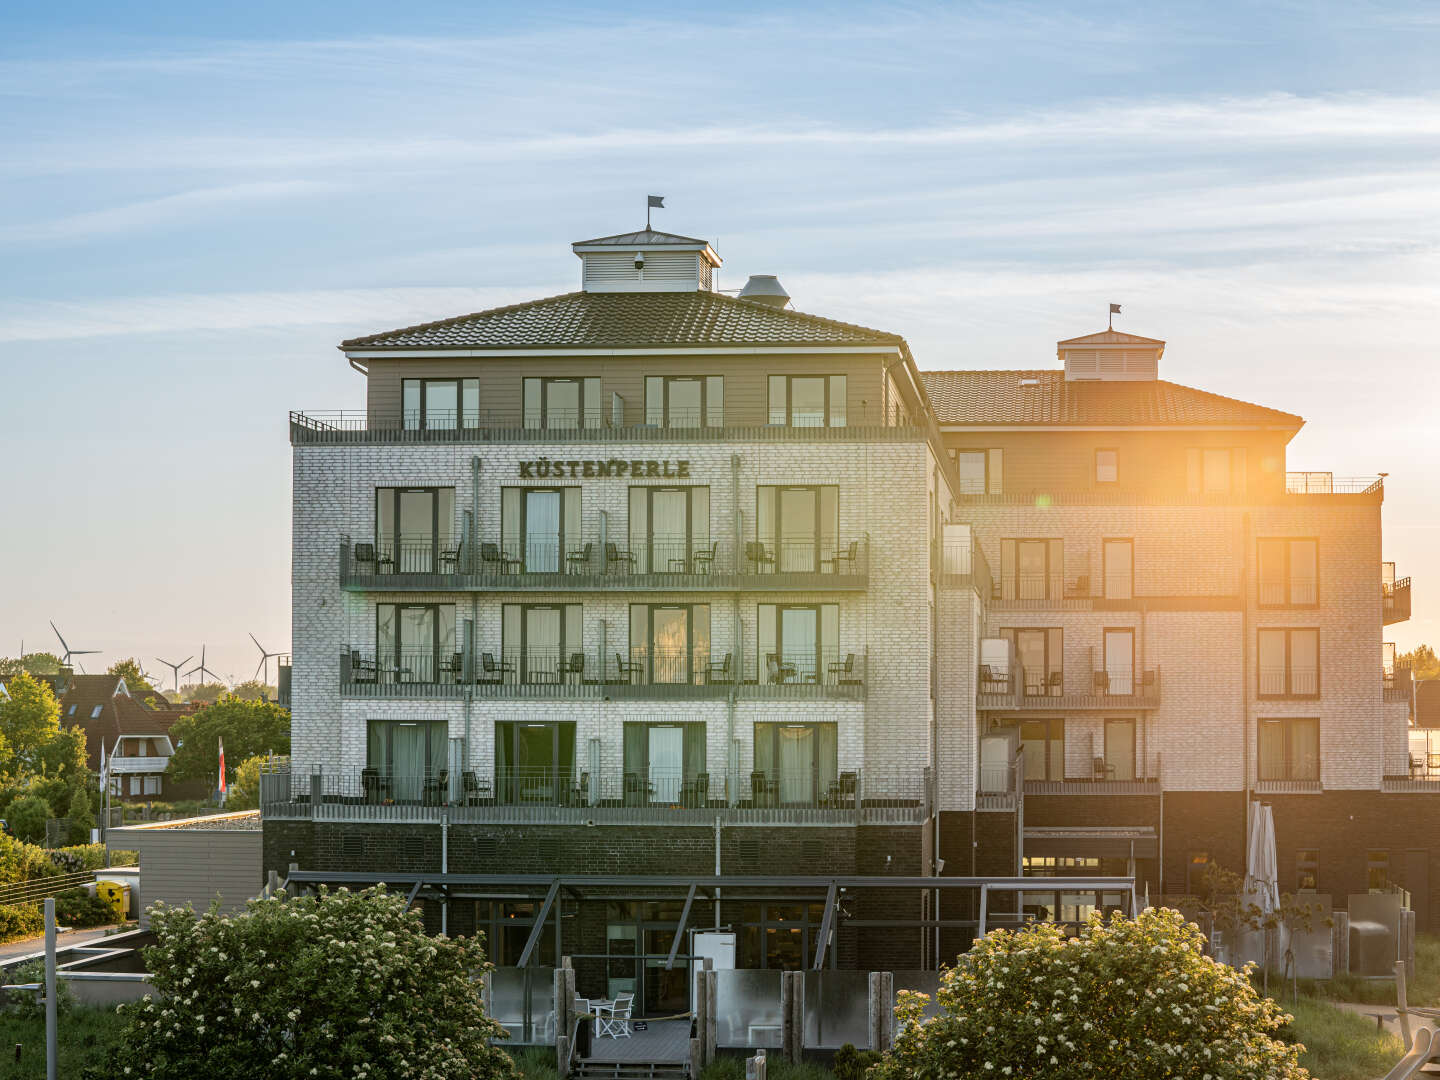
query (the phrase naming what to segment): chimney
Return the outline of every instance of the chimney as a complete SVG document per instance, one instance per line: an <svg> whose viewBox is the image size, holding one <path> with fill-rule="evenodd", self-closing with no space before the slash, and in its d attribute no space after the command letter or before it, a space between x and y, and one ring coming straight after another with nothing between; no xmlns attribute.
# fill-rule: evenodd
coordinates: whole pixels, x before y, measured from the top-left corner
<svg viewBox="0 0 1440 1080"><path fill-rule="evenodd" d="M782 310L790 301L790 297L774 275L751 275L746 284L739 292L738 298Z"/></svg>

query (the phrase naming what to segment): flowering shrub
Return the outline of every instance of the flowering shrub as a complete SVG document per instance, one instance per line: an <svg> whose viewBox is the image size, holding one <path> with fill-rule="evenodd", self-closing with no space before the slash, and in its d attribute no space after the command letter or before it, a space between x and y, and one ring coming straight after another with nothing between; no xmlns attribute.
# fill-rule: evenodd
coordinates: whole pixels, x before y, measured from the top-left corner
<svg viewBox="0 0 1440 1080"><path fill-rule="evenodd" d="M937 997L945 1011L922 1024L925 995L902 992L897 1010L897 1035L893 1049L869 1072L870 1080L965 1077L1055 1080L1082 1077L1192 1078L1198 1080L1301 1080L1308 1075L1298 1064L1299 1045L1287 1045L1273 1035L1289 1019L1272 1000L1259 996L1245 974L1204 956L1199 931L1171 909L1149 909L1136 919L1093 916L1074 938L1055 924L1037 924L1017 932L992 931L943 976Z"/></svg>
<svg viewBox="0 0 1440 1080"><path fill-rule="evenodd" d="M505 1032L484 1013L478 980L486 967L480 940L426 937L419 913L406 911L406 899L379 887L355 893L342 889L312 897L251 900L246 911L230 917L155 904L149 910L157 944L144 952L156 993L122 1009L130 1024L103 1075L161 1080L231 1080L313 1078L324 1080L472 1080L519 1080L509 1056L488 1043Z"/></svg>
<svg viewBox="0 0 1440 1080"><path fill-rule="evenodd" d="M0 905L0 942L29 938L44 932L44 923L43 914L39 905L32 903L13 905Z"/></svg>

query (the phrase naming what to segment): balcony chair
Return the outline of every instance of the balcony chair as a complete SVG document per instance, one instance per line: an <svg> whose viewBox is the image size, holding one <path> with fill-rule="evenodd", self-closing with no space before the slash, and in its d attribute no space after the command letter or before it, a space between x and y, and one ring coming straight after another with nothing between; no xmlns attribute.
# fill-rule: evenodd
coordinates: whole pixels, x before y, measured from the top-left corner
<svg viewBox="0 0 1440 1080"><path fill-rule="evenodd" d="M620 563L627 567L625 572L631 574L635 573L635 557L633 553L627 550L621 550L614 542L606 542L605 547L606 572L611 573L615 564Z"/></svg>
<svg viewBox="0 0 1440 1080"><path fill-rule="evenodd" d="M709 548L696 551L692 558L692 573L708 575L712 572L713 565L718 549L718 540L712 542Z"/></svg>
<svg viewBox="0 0 1440 1080"><path fill-rule="evenodd" d="M734 681L732 670L733 653L727 652L721 662L711 661L707 664L706 679L707 683L729 683Z"/></svg>
<svg viewBox="0 0 1440 1080"><path fill-rule="evenodd" d="M1100 670L1093 673L1093 684L1096 692L1102 694L1106 694L1110 693L1111 677L1109 671Z"/></svg>
<svg viewBox="0 0 1440 1080"><path fill-rule="evenodd" d="M558 680L562 685L566 683L569 676L574 676L576 685L584 682L585 656L583 652L575 652L570 654L569 659L562 659L559 664L558 675Z"/></svg>
<svg viewBox="0 0 1440 1080"><path fill-rule="evenodd" d="M442 549L438 552L437 561L437 568L440 573L458 573L462 548L461 543L457 541L452 547Z"/></svg>
<svg viewBox="0 0 1440 1080"><path fill-rule="evenodd" d="M482 564L500 574L507 574L512 572L510 567L519 567L523 564L521 559L507 555L502 551L499 545L493 542L482 542L480 546L480 553Z"/></svg>
<svg viewBox="0 0 1440 1080"><path fill-rule="evenodd" d="M643 674L643 663L639 661L626 661L620 652L616 652L615 656L617 671L617 680L622 683L627 684L633 683L635 676Z"/></svg>
<svg viewBox="0 0 1440 1080"><path fill-rule="evenodd" d="M480 782L473 771L467 770L461 773L462 789L462 801L466 806L482 805L493 800L492 788L489 782Z"/></svg>
<svg viewBox="0 0 1440 1080"><path fill-rule="evenodd" d="M1426 759L1424 755L1409 754L1409 772L1412 779L1424 777L1426 769Z"/></svg>
<svg viewBox="0 0 1440 1080"><path fill-rule="evenodd" d="M775 653L766 653L766 661L767 681L773 684L782 684L797 678L797 667L794 663L782 662Z"/></svg>
<svg viewBox="0 0 1440 1080"><path fill-rule="evenodd" d="M709 793L710 777L708 772L699 772L690 780L684 782L682 793L682 804L689 808L699 808L703 809L709 807Z"/></svg>
<svg viewBox="0 0 1440 1080"><path fill-rule="evenodd" d="M364 767L360 774L362 794L365 802L373 804L381 802L388 797L389 781L376 767Z"/></svg>
<svg viewBox="0 0 1440 1080"><path fill-rule="evenodd" d="M378 679L378 667L375 660L362 657L358 650L352 650L350 656L351 681L355 683L375 683Z"/></svg>
<svg viewBox="0 0 1440 1080"><path fill-rule="evenodd" d="M1108 764L1103 757L1097 756L1093 758L1092 766L1093 768L1093 779L1096 781L1105 781L1113 779L1115 771L1114 765Z"/></svg>
<svg viewBox="0 0 1440 1080"><path fill-rule="evenodd" d="M745 558L752 564L755 573L763 573L765 566L774 566L776 562L775 554L767 549L765 543L754 541L745 543Z"/></svg>
<svg viewBox="0 0 1440 1080"><path fill-rule="evenodd" d="M832 662L827 666L827 675L833 677L832 681L844 685L854 684L859 681L853 677L855 665L855 655L852 651L846 655L844 661Z"/></svg>
<svg viewBox="0 0 1440 1080"><path fill-rule="evenodd" d="M632 807L645 805L649 800L649 785L638 772L625 772L623 778L623 805Z"/></svg>
<svg viewBox="0 0 1440 1080"><path fill-rule="evenodd" d="M846 808L854 808L855 801L858 790L858 773L853 771L840 772L838 779L830 783L827 802L830 806L837 809Z"/></svg>
<svg viewBox="0 0 1440 1080"><path fill-rule="evenodd" d="M1141 687L1143 691L1147 693L1153 692L1157 685L1157 671L1153 669L1142 671Z"/></svg>
<svg viewBox="0 0 1440 1080"><path fill-rule="evenodd" d="M829 572L837 574L841 573L841 563L846 564L846 573L855 573L858 556L859 540L851 540L847 546L836 550L831 559L821 559L821 567L822 573L828 564L831 568Z"/></svg>
<svg viewBox="0 0 1440 1080"><path fill-rule="evenodd" d="M593 1006L597 1011L597 1037L630 1038L630 1022L634 997L634 993L623 993L617 995L614 1001L608 1004L597 1003Z"/></svg>
<svg viewBox="0 0 1440 1080"><path fill-rule="evenodd" d="M463 671L464 667L463 656L459 651L442 658L438 666L443 678L439 681L459 683L463 681Z"/></svg>
<svg viewBox="0 0 1440 1080"><path fill-rule="evenodd" d="M1047 689L1047 696L1056 697L1063 696L1063 672L1057 671L1049 674L1046 685Z"/></svg>
<svg viewBox="0 0 1440 1080"><path fill-rule="evenodd" d="M481 659L482 674L486 677L480 681L488 683L499 684L505 681L504 675L516 672L514 665L501 661L497 661L493 653L483 652Z"/></svg>
<svg viewBox="0 0 1440 1080"><path fill-rule="evenodd" d="M569 551L566 556L566 572L572 574L583 574L588 571L592 561L594 542L587 542L582 548Z"/></svg>
<svg viewBox="0 0 1440 1080"><path fill-rule="evenodd" d="M769 779L764 771L755 771L751 773L752 806L759 807L771 807L775 805L778 792L777 782Z"/></svg>
<svg viewBox="0 0 1440 1080"><path fill-rule="evenodd" d="M569 805L577 807L589 805L590 779L590 773L582 770L570 793Z"/></svg>
<svg viewBox="0 0 1440 1080"><path fill-rule="evenodd" d="M360 542L353 545L352 563L357 574L362 573L362 567L368 567L368 573L374 573L376 556L375 545L369 542Z"/></svg>

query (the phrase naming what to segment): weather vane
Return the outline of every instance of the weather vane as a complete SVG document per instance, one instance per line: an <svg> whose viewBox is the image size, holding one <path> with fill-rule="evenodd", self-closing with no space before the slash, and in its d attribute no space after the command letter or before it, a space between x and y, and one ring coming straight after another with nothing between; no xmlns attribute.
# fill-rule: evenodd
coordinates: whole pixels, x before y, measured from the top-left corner
<svg viewBox="0 0 1440 1080"><path fill-rule="evenodd" d="M1113 317L1121 312L1121 305L1113 302L1109 304L1109 310L1110 314L1109 321L1107 328L1113 331Z"/></svg>
<svg viewBox="0 0 1440 1080"><path fill-rule="evenodd" d="M653 208L664 208L664 196L658 195L647 195L647 215L646 230L650 232L651 226L650 213Z"/></svg>

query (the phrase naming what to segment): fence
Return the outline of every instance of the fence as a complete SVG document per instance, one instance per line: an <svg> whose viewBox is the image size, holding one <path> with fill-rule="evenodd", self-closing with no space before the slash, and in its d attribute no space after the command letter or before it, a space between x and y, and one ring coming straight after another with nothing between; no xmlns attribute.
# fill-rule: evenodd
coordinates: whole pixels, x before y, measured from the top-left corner
<svg viewBox="0 0 1440 1080"><path fill-rule="evenodd" d="M95 881L96 871L81 871L73 873L0 885L0 905L14 905L36 903L65 891L86 886Z"/></svg>

